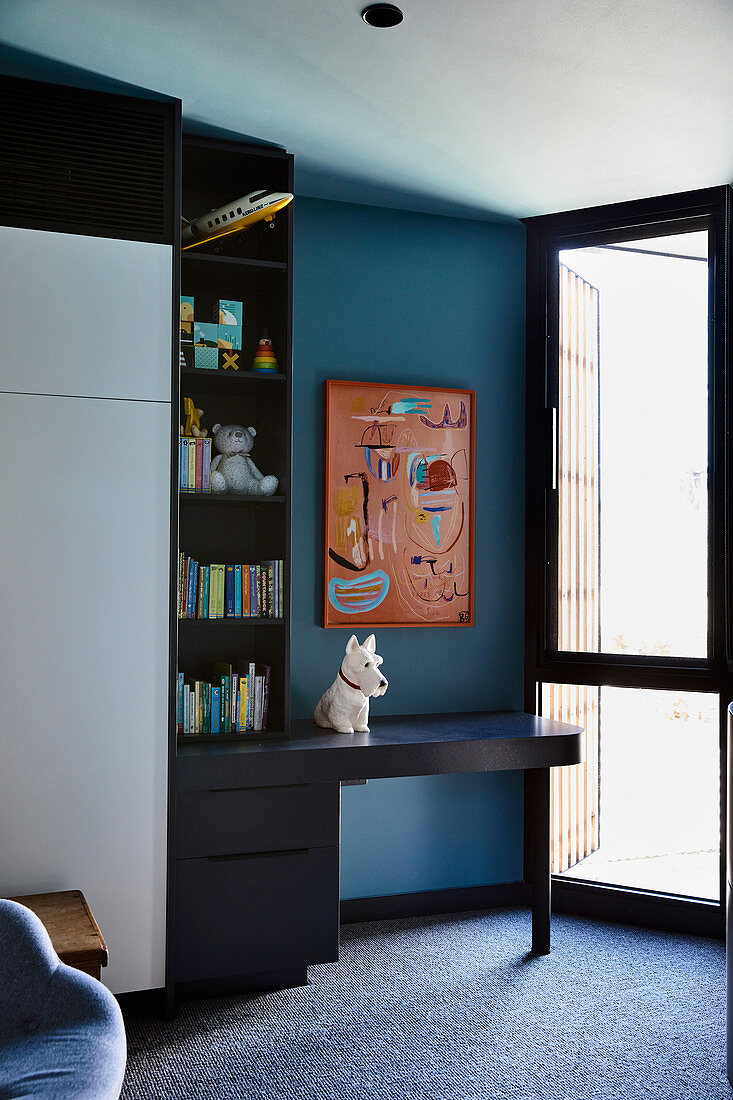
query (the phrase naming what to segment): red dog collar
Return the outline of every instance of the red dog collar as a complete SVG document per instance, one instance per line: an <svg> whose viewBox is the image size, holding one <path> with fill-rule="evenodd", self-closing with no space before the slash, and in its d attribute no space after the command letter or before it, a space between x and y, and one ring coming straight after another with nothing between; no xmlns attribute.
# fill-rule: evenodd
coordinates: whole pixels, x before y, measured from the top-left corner
<svg viewBox="0 0 733 1100"><path fill-rule="evenodd" d="M340 667L339 672L339 676L347 685L356 690L361 692L362 689L356 684L349 680L343 673L342 669Z"/></svg>

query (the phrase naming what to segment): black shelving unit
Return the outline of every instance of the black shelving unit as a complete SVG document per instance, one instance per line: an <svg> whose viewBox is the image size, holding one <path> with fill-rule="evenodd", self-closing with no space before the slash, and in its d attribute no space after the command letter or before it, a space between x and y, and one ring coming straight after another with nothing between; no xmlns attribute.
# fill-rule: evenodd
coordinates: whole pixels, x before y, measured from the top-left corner
<svg viewBox="0 0 733 1100"><path fill-rule="evenodd" d="M314 787L264 787L259 791L240 785L219 799L209 793L203 766L200 791L180 791L177 781L181 766L213 755L234 754L245 745L286 741L290 735L290 607L292 332L292 204L277 215L272 228L262 221L246 231L180 252L180 294L194 295L196 320L209 320L219 298L244 302L242 361L239 370L198 370L190 363L178 367L174 391L183 416L183 397L190 397L203 414L200 421L211 433L214 423L254 426L257 431L252 457L261 471L279 477L276 495L267 496L173 492L173 547L201 563L255 563L283 559L283 618L177 619L172 641L177 651L177 669L191 679L210 680L214 662L271 666L268 730L229 735L178 735L174 716L171 725L171 786L168 895L167 1006L172 1012L177 993L249 986L261 988L302 982L307 963L335 957L336 945L331 935L327 949L315 948L316 933L306 934L294 918L306 876L317 872L337 882L338 828L328 833L328 856L302 854L302 824L321 807L322 793ZM293 158L283 150L235 142L183 137L181 213L189 219L258 188L293 192ZM249 370L264 328L272 340L279 368L273 373ZM283 817L292 823L292 839L274 823ZM230 943L220 930L235 929Z"/></svg>
<svg viewBox="0 0 733 1100"><path fill-rule="evenodd" d="M282 619L178 620L178 669L191 678L208 679L206 668L217 662L269 664L271 668L269 725L279 732L289 728L290 463L291 417L292 207L281 210L273 223L259 222L243 232L220 238L181 253L181 294L194 296L196 321L208 321L219 298L244 302L241 369L201 370L189 365L180 369L180 401L189 396L203 410L202 425L211 431L214 423L252 425L257 431L252 457L263 473L273 473L279 478L278 492L270 497L180 492L178 548L200 562L253 563L280 558L284 563L284 615ZM183 137L181 212L190 219L239 195L263 187L292 192L292 158L283 151L237 143ZM265 328L273 342L280 370L272 373L248 370ZM218 744L258 735L261 730L242 734L210 735ZM180 747L190 740L178 735Z"/></svg>

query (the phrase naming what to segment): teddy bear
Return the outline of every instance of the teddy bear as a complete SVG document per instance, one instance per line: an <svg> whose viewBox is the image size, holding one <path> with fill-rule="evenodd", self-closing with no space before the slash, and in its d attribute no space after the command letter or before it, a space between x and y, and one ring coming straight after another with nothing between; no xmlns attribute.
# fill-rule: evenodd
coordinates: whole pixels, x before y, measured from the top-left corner
<svg viewBox="0 0 733 1100"><path fill-rule="evenodd" d="M272 495L278 487L278 479L273 475L262 475L249 455L254 443L256 432L254 427L215 424L212 429L212 438L214 446L219 453L211 462L210 473L211 490L215 493L228 492L243 495Z"/></svg>

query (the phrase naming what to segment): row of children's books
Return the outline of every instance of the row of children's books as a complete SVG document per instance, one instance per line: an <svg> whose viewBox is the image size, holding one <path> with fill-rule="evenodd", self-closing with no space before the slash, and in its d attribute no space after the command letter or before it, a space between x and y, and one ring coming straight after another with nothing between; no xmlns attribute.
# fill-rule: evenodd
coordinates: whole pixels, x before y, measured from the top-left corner
<svg viewBox="0 0 733 1100"><path fill-rule="evenodd" d="M238 671L229 663L214 664L211 681L187 679L183 672L177 674L177 729L179 735L221 734L242 733L267 730L271 667L250 662Z"/></svg>
<svg viewBox="0 0 733 1100"><path fill-rule="evenodd" d="M210 493L211 439L207 437L181 436L179 440L179 487L182 492L201 492Z"/></svg>
<svg viewBox="0 0 733 1100"><path fill-rule="evenodd" d="M270 560L255 564L210 564L202 565L181 551L179 555L178 584L178 618L185 619L261 618L283 618L283 559Z"/></svg>

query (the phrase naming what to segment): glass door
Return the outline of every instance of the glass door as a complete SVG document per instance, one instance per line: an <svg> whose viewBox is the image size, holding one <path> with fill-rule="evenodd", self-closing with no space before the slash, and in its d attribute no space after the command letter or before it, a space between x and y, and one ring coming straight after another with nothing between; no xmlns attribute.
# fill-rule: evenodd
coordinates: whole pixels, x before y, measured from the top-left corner
<svg viewBox="0 0 733 1100"><path fill-rule="evenodd" d="M527 695L544 715L581 725L585 731L585 763L553 772L551 791L552 871L565 879L719 905L721 894L721 762L724 711L733 695L725 645L724 464L723 332L719 320L725 253L722 226L730 195L722 190L697 194L650 202L529 220Z"/></svg>

